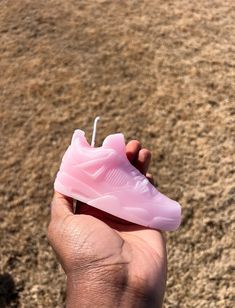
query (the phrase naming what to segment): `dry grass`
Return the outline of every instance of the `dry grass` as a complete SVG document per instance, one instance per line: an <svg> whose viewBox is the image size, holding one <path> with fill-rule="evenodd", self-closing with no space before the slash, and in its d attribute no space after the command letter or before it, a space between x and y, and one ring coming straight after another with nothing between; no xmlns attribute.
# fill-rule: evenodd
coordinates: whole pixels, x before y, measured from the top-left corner
<svg viewBox="0 0 235 308"><path fill-rule="evenodd" d="M93 117L100 114L102 118L98 132L100 142L108 133L122 131L127 139L136 138L153 151L152 171L161 190L183 203L183 222L180 231L168 235L169 273L165 307L232 307L233 288L232 271L234 267L234 217L235 173L234 169L235 111L234 85L235 77L235 45L234 5L232 0L167 1L159 0L132 1L18 0L1 0L0 5L0 123L1 127L0 188L0 307L60 307L64 301L64 276L47 242L46 233L53 179L60 163L60 159L69 142L73 130L78 127L86 130L90 138Z"/></svg>

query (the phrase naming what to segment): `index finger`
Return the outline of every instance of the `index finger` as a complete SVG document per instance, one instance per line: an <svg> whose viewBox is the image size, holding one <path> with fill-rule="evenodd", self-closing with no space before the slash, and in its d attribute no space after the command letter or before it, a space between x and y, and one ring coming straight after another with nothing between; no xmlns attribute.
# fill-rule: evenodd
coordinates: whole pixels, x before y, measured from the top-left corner
<svg viewBox="0 0 235 308"><path fill-rule="evenodd" d="M141 148L141 145L139 141L137 140L131 140L126 146L126 154L130 162L133 163L135 160L137 156L138 158L138 154Z"/></svg>

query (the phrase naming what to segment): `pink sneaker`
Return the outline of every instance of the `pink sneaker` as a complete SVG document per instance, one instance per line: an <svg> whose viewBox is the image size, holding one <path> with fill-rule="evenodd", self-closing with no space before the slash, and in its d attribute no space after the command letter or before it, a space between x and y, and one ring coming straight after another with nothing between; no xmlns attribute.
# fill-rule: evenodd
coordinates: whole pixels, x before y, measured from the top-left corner
<svg viewBox="0 0 235 308"><path fill-rule="evenodd" d="M181 221L181 208L179 204L159 192L129 161L126 155L124 135L121 133L110 135L105 139L101 147L91 147L85 137L85 133L77 129L74 133L71 144L65 153L58 173L54 185L55 190L65 195L81 201L94 207L131 222L151 228L170 231L177 229Z"/></svg>

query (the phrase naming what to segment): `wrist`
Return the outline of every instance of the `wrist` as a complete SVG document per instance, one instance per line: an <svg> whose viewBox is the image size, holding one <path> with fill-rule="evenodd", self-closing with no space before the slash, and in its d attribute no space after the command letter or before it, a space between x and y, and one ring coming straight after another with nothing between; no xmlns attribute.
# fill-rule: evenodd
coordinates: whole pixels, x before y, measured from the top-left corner
<svg viewBox="0 0 235 308"><path fill-rule="evenodd" d="M148 284L142 281L141 282L133 280L130 282L127 269L121 265L116 265L111 268L94 270L90 269L81 273L71 274L67 276L67 293L66 306L67 308L86 307L93 305L96 307L142 307L162 307L156 292L157 291L147 287Z"/></svg>

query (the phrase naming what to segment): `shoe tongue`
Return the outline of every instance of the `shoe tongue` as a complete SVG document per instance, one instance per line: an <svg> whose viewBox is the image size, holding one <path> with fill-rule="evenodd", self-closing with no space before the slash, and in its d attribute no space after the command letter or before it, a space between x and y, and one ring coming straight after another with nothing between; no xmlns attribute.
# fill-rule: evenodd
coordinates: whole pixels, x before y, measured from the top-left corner
<svg viewBox="0 0 235 308"><path fill-rule="evenodd" d="M107 136L103 142L102 148L111 148L115 150L120 154L122 155L126 153L125 146L125 139L123 134L121 133L116 133L118 134L114 134Z"/></svg>

